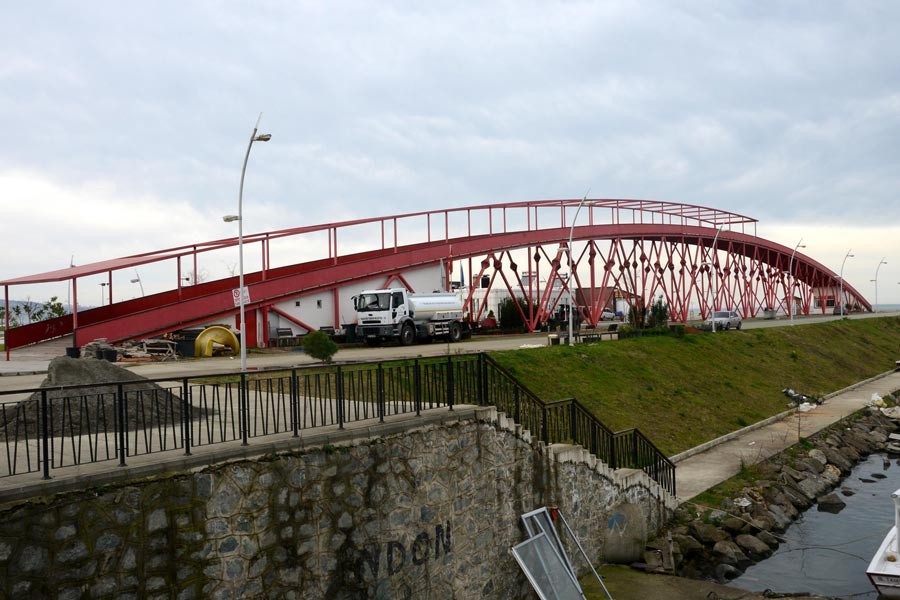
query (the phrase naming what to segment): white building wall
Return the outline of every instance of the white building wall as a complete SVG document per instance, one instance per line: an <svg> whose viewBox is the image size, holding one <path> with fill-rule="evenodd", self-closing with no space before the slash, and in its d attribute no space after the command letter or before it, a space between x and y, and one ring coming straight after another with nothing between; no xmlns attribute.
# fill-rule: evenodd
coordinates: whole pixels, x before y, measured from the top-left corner
<svg viewBox="0 0 900 600"><path fill-rule="evenodd" d="M338 294L338 323L334 323L334 294L329 290L291 297L274 304L276 308L317 330L323 327L340 327L357 322L352 298L365 289L382 289L387 278L382 274L376 277L340 287ZM403 277L418 294L444 290L442 266L435 265L401 272ZM502 281L495 281L495 287L488 291L478 280L473 296L473 307L476 312L487 293L487 305L481 316L485 319L491 310L499 320L499 307L501 302L510 296L508 290L502 286ZM291 328L294 335L303 335L308 330L270 310L268 320L268 338L274 339L278 328ZM216 324L234 328L235 318L231 316L208 322L204 326ZM257 310L257 340L263 341L263 323L261 311ZM537 285L536 296L542 296L544 283ZM403 287L401 280L394 280L389 287ZM568 296L563 293L559 305L568 304ZM468 296L468 289L464 288L459 290L463 300ZM554 298L560 293L558 284L552 293Z"/></svg>
<svg viewBox="0 0 900 600"><path fill-rule="evenodd" d="M338 315L339 323L334 323L334 297L331 290L294 297L275 304L279 310L317 329L324 327L339 327L356 322L356 315L351 298L365 289L382 289L387 278L382 275L370 279L356 282L350 285L340 287L338 291ZM403 272L403 277L416 292L424 293L441 290L441 266L431 266ZM295 335L306 333L303 328L276 313L269 312L270 337L274 335L275 329L282 327L291 327ZM403 287L403 282L396 280L389 287Z"/></svg>

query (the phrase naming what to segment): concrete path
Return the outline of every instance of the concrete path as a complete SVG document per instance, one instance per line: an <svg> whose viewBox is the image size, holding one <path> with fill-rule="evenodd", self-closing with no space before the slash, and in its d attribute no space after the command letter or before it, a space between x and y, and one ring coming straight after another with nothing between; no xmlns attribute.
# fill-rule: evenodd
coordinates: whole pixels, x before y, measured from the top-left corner
<svg viewBox="0 0 900 600"><path fill-rule="evenodd" d="M548 345L548 333L480 336L452 344L445 343L417 344L410 346L388 345L381 347L350 346L341 348L334 358L336 362L355 362L444 355L544 347ZM71 335L51 341L11 351L9 361L5 361L5 354L0 353L0 386L7 384L12 376L26 377L31 375L38 386L52 358L66 355L66 347L71 346ZM238 357L217 357L133 363L117 362L118 366L127 368L148 378L233 372L240 372L240 361ZM281 351L250 351L247 358L249 370L277 367L285 368L318 362L298 349ZM19 388L28 386L15 384Z"/></svg>
<svg viewBox="0 0 900 600"><path fill-rule="evenodd" d="M881 396L900 390L900 371L892 371L826 396L825 403L808 412L787 411L779 415L694 448L672 458L676 463L676 482L679 501L684 502L737 474L742 465L755 464L797 443L801 437L808 437L841 419L865 407L876 393Z"/></svg>

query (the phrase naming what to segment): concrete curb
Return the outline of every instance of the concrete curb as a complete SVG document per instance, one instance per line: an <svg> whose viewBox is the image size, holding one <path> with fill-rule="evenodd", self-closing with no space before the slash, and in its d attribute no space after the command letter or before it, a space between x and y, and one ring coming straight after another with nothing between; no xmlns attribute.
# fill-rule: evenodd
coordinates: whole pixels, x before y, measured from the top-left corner
<svg viewBox="0 0 900 600"><path fill-rule="evenodd" d="M796 414L797 408L787 410L768 418L738 430L731 432L700 445L675 455L668 459L675 464L724 443L756 430L762 428ZM895 370L891 370L862 381L853 384L840 390L825 395L822 399L827 400L837 395L850 391L874 381L881 379L895 372Z"/></svg>
<svg viewBox="0 0 900 600"><path fill-rule="evenodd" d="M41 375L45 375L49 372L46 370L27 370L25 371L0 372L0 377L9 376L22 376Z"/></svg>

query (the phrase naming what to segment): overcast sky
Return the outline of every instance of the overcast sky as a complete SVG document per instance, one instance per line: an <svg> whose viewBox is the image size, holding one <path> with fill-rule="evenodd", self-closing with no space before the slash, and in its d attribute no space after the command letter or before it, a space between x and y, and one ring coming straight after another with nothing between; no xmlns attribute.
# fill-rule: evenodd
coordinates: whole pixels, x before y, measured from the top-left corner
<svg viewBox="0 0 900 600"><path fill-rule="evenodd" d="M127 2L7 2L0 48L0 106L4 141L0 146L3 248L0 280L78 264L236 234L220 217L236 211L240 167L257 115L264 112L260 130L274 135L270 143L253 146L245 187L245 232L472 204L573 197L641 198L706 205L758 218L758 234L792 248L802 236L809 255L836 271L849 250L845 279L874 302L874 272L883 255L889 263L879 271L879 302L900 302L900 43L900 2L893 1L471 2Z"/></svg>

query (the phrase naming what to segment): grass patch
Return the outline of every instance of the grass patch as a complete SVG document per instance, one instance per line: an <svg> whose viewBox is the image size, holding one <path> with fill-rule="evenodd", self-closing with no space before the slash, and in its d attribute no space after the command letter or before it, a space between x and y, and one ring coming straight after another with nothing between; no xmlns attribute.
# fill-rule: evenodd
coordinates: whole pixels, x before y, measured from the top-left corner
<svg viewBox="0 0 900 600"><path fill-rule="evenodd" d="M636 426L669 456L786 410L788 400L781 392L786 386L808 395L821 396L891 369L900 354L900 317L861 319L842 319L820 324L724 332L720 335L654 336L575 346L552 346L525 352L517 351L496 352L491 355L545 401L575 397L614 431Z"/></svg>
<svg viewBox="0 0 900 600"><path fill-rule="evenodd" d="M724 499L737 497L743 489L753 485L763 477L758 466L742 464L739 472L731 478L693 498L689 503L694 503L698 508L698 512L706 514L708 510L718 508Z"/></svg>

